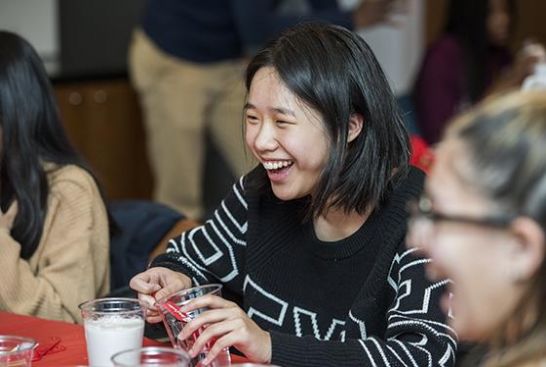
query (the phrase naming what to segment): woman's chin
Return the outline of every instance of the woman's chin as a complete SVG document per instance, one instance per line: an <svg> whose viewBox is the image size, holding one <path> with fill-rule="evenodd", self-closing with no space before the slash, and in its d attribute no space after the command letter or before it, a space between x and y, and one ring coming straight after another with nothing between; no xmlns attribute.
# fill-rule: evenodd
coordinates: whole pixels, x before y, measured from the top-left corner
<svg viewBox="0 0 546 367"><path fill-rule="evenodd" d="M454 329L458 336L459 340L466 342L482 342L487 340L487 333L483 329L479 322L476 322L468 319L463 316L458 319L456 315L455 318L451 318L449 322L450 326Z"/></svg>

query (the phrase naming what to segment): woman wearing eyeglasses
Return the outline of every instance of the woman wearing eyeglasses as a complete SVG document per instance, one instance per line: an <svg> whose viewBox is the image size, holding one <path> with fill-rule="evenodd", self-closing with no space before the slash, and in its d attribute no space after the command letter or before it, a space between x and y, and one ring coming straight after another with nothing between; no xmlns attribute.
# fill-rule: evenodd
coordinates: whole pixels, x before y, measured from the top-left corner
<svg viewBox="0 0 546 367"><path fill-rule="evenodd" d="M427 266L427 275L433 279L448 277L453 281L443 298L442 305L445 312L454 316L450 322L461 339L486 344L488 351L483 360L483 366L544 366L546 362L546 264L544 260L546 217L546 93L516 93L487 102L475 110L457 119L448 130L437 151L436 160L427 181L425 195L414 207L408 240L412 245L421 247L433 261Z"/></svg>

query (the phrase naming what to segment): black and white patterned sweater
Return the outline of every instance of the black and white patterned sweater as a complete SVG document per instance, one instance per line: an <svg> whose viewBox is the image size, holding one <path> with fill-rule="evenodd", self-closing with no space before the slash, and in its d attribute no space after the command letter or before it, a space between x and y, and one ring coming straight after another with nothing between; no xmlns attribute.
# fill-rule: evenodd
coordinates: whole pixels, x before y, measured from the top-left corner
<svg viewBox="0 0 546 367"><path fill-rule="evenodd" d="M195 284L222 282L230 291L242 296L244 310L260 326L272 334L272 363L282 366L453 366L456 342L439 306L439 298L447 281L431 283L424 276L424 266L429 260L418 257L404 245L407 216L407 201L420 195L423 183L423 173L413 168L409 174L369 218L360 229L348 238L335 242L322 242L315 236L312 224L302 224L300 212L304 205L302 200L284 202L276 199L272 193L257 195L247 188L257 169L239 180L207 223L170 241L167 253L156 258L151 265L167 267L188 274Z"/></svg>

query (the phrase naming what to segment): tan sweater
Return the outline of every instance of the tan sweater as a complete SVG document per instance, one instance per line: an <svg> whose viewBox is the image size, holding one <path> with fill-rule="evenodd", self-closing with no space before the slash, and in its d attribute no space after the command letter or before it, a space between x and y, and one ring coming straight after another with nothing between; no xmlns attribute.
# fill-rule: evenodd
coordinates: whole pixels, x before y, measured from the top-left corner
<svg viewBox="0 0 546 367"><path fill-rule="evenodd" d="M90 175L81 168L71 165L54 169L49 165L48 176L50 192L42 236L36 251L28 261L20 258L20 245L5 231L0 231L0 310L52 319L80 322L81 317L78 305L84 301L105 295L109 290L109 238L107 214L96 184Z"/></svg>

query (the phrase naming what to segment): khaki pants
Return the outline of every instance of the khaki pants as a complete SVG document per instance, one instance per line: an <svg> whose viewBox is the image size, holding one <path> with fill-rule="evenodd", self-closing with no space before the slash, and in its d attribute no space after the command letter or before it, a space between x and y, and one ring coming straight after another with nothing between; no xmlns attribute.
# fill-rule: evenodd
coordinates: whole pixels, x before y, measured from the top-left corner
<svg viewBox="0 0 546 367"><path fill-rule="evenodd" d="M190 218L199 218L203 215L202 182L204 163L204 154L205 128L209 131L215 145L228 163L234 174L240 176L250 168L253 160L245 152L243 134L243 109L245 94L243 82L243 65L241 60L205 64L191 63L169 55L158 49L142 31L136 30L133 35L129 56L130 71L133 84L139 93L144 115L149 155L155 180L154 199L177 209Z"/></svg>

